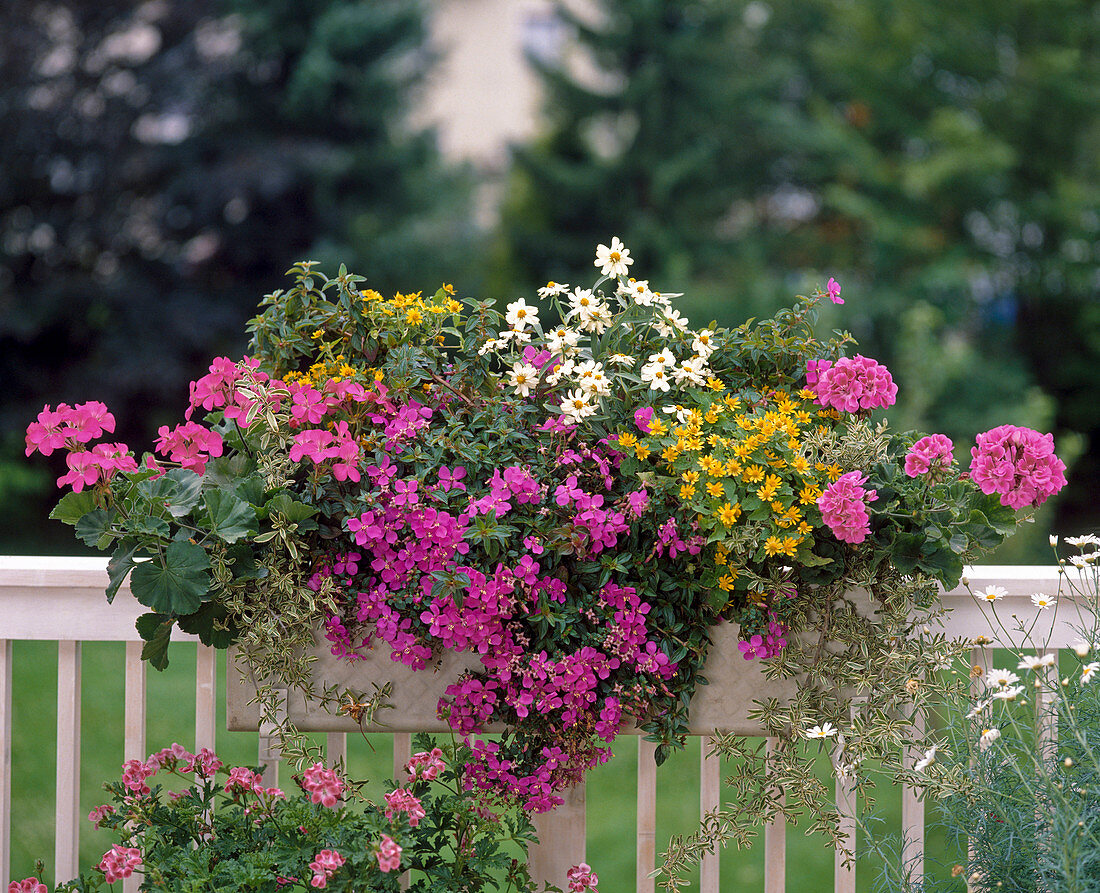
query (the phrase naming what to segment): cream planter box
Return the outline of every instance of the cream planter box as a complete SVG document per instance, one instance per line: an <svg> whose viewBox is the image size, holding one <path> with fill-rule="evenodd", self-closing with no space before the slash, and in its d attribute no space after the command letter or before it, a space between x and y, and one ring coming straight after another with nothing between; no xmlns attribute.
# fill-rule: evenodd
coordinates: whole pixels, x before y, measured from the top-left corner
<svg viewBox="0 0 1100 893"><path fill-rule="evenodd" d="M435 665L415 671L390 659L390 647L380 642L365 660L350 661L332 656L327 641L315 646L314 681L318 691L330 686L370 695L374 684L392 683L391 708L377 712L376 723L362 728L370 732L449 732L447 724L436 716L436 707L447 686L455 682L463 671L481 668L477 654L446 652ZM703 673L711 684L698 688L691 702L689 725L691 734L708 735L719 729L742 735L762 735L760 726L746 717L754 702L773 697L784 701L794 696L798 685L794 679L765 680L760 659L745 660L738 646L738 626L724 622L712 628L712 644ZM231 655L227 686L227 724L230 731L256 731L259 727L259 705L249 703L255 696L257 685L238 668ZM301 731L352 732L360 730L359 724L346 715L334 715L293 689L288 695L288 717ZM639 730L623 728L622 732L639 734Z"/></svg>

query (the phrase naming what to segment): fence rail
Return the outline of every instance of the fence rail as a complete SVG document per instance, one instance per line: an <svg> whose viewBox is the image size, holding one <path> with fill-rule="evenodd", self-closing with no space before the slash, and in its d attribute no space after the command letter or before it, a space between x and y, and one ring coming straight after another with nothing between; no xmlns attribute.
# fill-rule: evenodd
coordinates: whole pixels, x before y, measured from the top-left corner
<svg viewBox="0 0 1100 893"><path fill-rule="evenodd" d="M123 759L144 758L146 719L145 670L133 622L144 610L123 587L113 605L105 604L106 561L98 558L0 557L0 889L6 889L10 879L12 746L12 642L22 640L58 642L57 743L55 821L55 865L58 879L76 876L81 819L79 797L81 729L81 642L126 642L125 694ZM561 883L565 875L561 866L585 860L585 790L580 786L560 809L537 819L541 845L531 853L532 875ZM654 891L653 871L656 851L656 771L651 744L639 737L635 844L637 893ZM996 584L1009 592L997 605L1009 613L1032 614L1031 593L1059 591L1059 568L985 566L968 569L967 576L974 591ZM214 747L219 720L216 709L216 667L213 649L197 646L195 747ZM947 635L958 637L992 636L995 647L1015 644L992 634L982 608L964 588L943 595L951 610L944 625ZM924 806L912 790L903 791L902 815L907 861L919 875L923 870ZM765 893L782 893L785 889L785 828L782 821L764 829ZM721 796L721 760L709 754L708 739L704 738L700 758L700 816L719 809ZM1079 619L1074 611L1051 612L1050 626L1036 636L1055 650L1072 644ZM850 844L855 844L854 791L843 781L837 781L836 799ZM855 893L855 869L837 857L834 878L835 893ZM702 862L700 889L705 893L719 891L718 854ZM259 760L269 766L268 777L278 772L278 754L262 734L258 739ZM333 762L346 754L346 732L327 734L327 758ZM394 734L395 775L409 756L410 735ZM974 652L976 665L988 661L988 649ZM137 889L137 877L123 883L126 893ZM177 633L178 640L195 640Z"/></svg>

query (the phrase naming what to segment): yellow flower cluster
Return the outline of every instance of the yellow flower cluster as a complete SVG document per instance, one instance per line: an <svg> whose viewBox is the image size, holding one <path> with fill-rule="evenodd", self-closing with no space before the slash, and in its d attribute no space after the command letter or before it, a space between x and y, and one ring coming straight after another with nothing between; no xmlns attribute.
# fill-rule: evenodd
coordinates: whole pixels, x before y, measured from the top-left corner
<svg viewBox="0 0 1100 893"><path fill-rule="evenodd" d="M386 317L401 317L410 328L422 325L427 320L435 321L447 315L458 316L462 310L462 304L454 298L454 287L446 283L430 300L426 300L420 292L407 294L397 293L388 300L374 290L366 289L360 293L361 301L368 307Z"/></svg>
<svg viewBox="0 0 1100 893"><path fill-rule="evenodd" d="M673 413L651 419L646 436L625 432L617 435L618 448L640 461L652 463L659 475L667 475L682 503L696 512L700 530L715 545L713 560L718 569L717 586L729 593L748 584L734 562L759 568L770 558L795 559L799 548L820 522L815 506L824 485L840 476L841 468L818 462L804 442L805 435L819 425L828 424L830 413L813 404L813 392L802 391L792 394L778 391L751 405L728 393L692 408L676 407Z"/></svg>

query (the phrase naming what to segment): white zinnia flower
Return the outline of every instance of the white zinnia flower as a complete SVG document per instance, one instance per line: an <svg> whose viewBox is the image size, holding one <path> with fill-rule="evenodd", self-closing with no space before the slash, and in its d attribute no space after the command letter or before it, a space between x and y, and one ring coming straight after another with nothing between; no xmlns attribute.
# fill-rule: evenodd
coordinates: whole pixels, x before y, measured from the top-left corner
<svg viewBox="0 0 1100 893"><path fill-rule="evenodd" d="M584 388L593 394L602 396L610 393L610 383L604 373L602 364L594 361L586 361L577 367L575 374L576 381Z"/></svg>
<svg viewBox="0 0 1100 893"><path fill-rule="evenodd" d="M561 295L569 290L569 285L567 284L549 281L546 286L538 289L538 293L541 298L547 298Z"/></svg>
<svg viewBox="0 0 1100 893"><path fill-rule="evenodd" d="M1020 680L1017 674L1007 669L992 669L985 677L987 686L991 688L998 687L1002 688L1013 685Z"/></svg>
<svg viewBox="0 0 1100 893"><path fill-rule="evenodd" d="M1008 595L1007 590L1002 587L992 585L987 586L985 590L979 593L980 597L989 602L993 602Z"/></svg>
<svg viewBox="0 0 1100 893"><path fill-rule="evenodd" d="M1024 669L1034 671L1039 669L1053 666L1056 660L1056 652L1048 652L1042 655L1031 655L1022 657L1018 665L1018 669Z"/></svg>
<svg viewBox="0 0 1100 893"><path fill-rule="evenodd" d="M530 325L538 325L538 308L527 304L524 299L520 298L516 301L508 304L505 319L512 328L518 331L523 331Z"/></svg>
<svg viewBox="0 0 1100 893"><path fill-rule="evenodd" d="M1082 683L1087 683L1091 681L1093 677L1100 669L1100 662L1091 662L1082 667L1081 680Z"/></svg>
<svg viewBox="0 0 1100 893"><path fill-rule="evenodd" d="M837 730L830 722L826 722L821 725L816 725L803 731L804 737L808 739L824 739L837 735Z"/></svg>
<svg viewBox="0 0 1100 893"><path fill-rule="evenodd" d="M562 413L569 420L578 423L596 412L596 406L590 402L589 395L582 390L576 389L569 393L560 405Z"/></svg>
<svg viewBox="0 0 1100 893"><path fill-rule="evenodd" d="M546 347L553 354L565 357L577 351L576 346L580 338L580 332L565 326L560 326L547 334Z"/></svg>
<svg viewBox="0 0 1100 893"><path fill-rule="evenodd" d="M600 268L601 275L617 277L628 275L629 267L634 261L618 236L612 238L610 247L603 244L598 244L594 265Z"/></svg>
<svg viewBox="0 0 1100 893"><path fill-rule="evenodd" d="M486 353L495 352L508 345L506 337L501 339L488 339L478 350L478 355L483 357Z"/></svg>
<svg viewBox="0 0 1100 893"><path fill-rule="evenodd" d="M528 396L532 388L537 384L538 376L538 369L532 364L521 362L516 362L510 371L510 379L509 383L515 390L518 395L524 397Z"/></svg>
<svg viewBox="0 0 1100 893"><path fill-rule="evenodd" d="M703 386L706 381L705 374L706 370L705 359L699 355L690 359L682 362L671 371L674 379L679 385L685 382L698 386Z"/></svg>
<svg viewBox="0 0 1100 893"><path fill-rule="evenodd" d="M608 361L614 365L626 368L632 368L636 362L636 358L622 353L615 353L608 356Z"/></svg>
<svg viewBox="0 0 1100 893"><path fill-rule="evenodd" d="M1001 737L1001 733L999 729L995 728L989 728L983 730L979 740L979 746L981 751L986 751L996 741Z"/></svg>
<svg viewBox="0 0 1100 893"><path fill-rule="evenodd" d="M1034 606L1041 610L1051 607L1054 603L1055 599L1051 596L1041 593L1035 593L1031 595L1031 600Z"/></svg>
<svg viewBox="0 0 1100 893"><path fill-rule="evenodd" d="M670 387L667 370L662 364L647 364L640 369L640 376L642 381L648 383L651 390L668 392Z"/></svg>
<svg viewBox="0 0 1100 893"><path fill-rule="evenodd" d="M715 348L713 337L715 333L712 330L704 329L696 332L692 345L692 349L698 354L703 357L709 357Z"/></svg>
<svg viewBox="0 0 1100 893"><path fill-rule="evenodd" d="M583 331L603 334L610 326L613 320L613 315L609 306L603 302L597 302L579 314L580 321L579 328Z"/></svg>
<svg viewBox="0 0 1100 893"><path fill-rule="evenodd" d="M919 772L925 769L935 761L935 755L939 746L934 744L925 752L921 759L914 764L912 771Z"/></svg>
<svg viewBox="0 0 1100 893"><path fill-rule="evenodd" d="M568 297L570 310L567 316L582 315L597 303L598 301L591 289L577 287Z"/></svg>
<svg viewBox="0 0 1100 893"><path fill-rule="evenodd" d="M688 323L687 320L682 317L678 311L671 309L665 309L660 317L655 317L653 324L658 333L663 337L669 337L678 331L686 331Z"/></svg>
<svg viewBox="0 0 1100 893"><path fill-rule="evenodd" d="M546 378L547 384L556 385L564 379L567 380L571 379L575 369L575 361L572 359L566 359L561 363Z"/></svg>
<svg viewBox="0 0 1100 893"><path fill-rule="evenodd" d="M648 359L648 364L657 364L668 367L675 364L675 358L671 352L666 349L664 349L655 354L651 354Z"/></svg>
<svg viewBox="0 0 1100 893"><path fill-rule="evenodd" d="M500 340L502 344L506 344L512 340L517 344L525 344L530 342L532 333L528 331L513 328L504 330L500 334Z"/></svg>

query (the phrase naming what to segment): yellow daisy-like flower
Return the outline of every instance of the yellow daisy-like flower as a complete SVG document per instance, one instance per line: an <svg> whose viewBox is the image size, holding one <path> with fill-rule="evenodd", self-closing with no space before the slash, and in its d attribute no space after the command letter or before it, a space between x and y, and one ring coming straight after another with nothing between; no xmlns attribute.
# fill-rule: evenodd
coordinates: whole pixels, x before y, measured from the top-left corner
<svg viewBox="0 0 1100 893"><path fill-rule="evenodd" d="M728 409L735 412L740 408L741 403L740 399L728 394L722 398L723 402Z"/></svg>
<svg viewBox="0 0 1100 893"><path fill-rule="evenodd" d="M636 458L641 461L645 461L650 455L650 449L645 445L639 442L634 449Z"/></svg>
<svg viewBox="0 0 1100 893"><path fill-rule="evenodd" d="M680 487L680 499L687 500L693 498L695 494L695 487L693 484L685 483Z"/></svg>
<svg viewBox="0 0 1100 893"><path fill-rule="evenodd" d="M765 473L763 469L756 465L749 465L742 474L742 479L747 483L759 483L765 480Z"/></svg>
<svg viewBox="0 0 1100 893"><path fill-rule="evenodd" d="M727 502L719 508L717 515L718 519L724 526L729 527L736 523L741 514L741 508L739 504L731 504Z"/></svg>
<svg viewBox="0 0 1100 893"><path fill-rule="evenodd" d="M457 314L461 312L462 308L462 304L453 298L446 303L446 310L452 314Z"/></svg>
<svg viewBox="0 0 1100 893"><path fill-rule="evenodd" d="M406 314L406 321L411 325L418 325L422 323L424 319L423 315L417 308L410 308Z"/></svg>
<svg viewBox="0 0 1100 893"><path fill-rule="evenodd" d="M799 498L800 503L804 505L811 505L816 503L822 492L820 488L815 484L808 484L800 491Z"/></svg>
<svg viewBox="0 0 1100 893"><path fill-rule="evenodd" d="M798 405L785 394L784 393L776 404L778 412L784 415L789 415L793 413L798 409Z"/></svg>
<svg viewBox="0 0 1100 893"><path fill-rule="evenodd" d="M798 527L795 530L804 537L810 535L812 532L812 527L804 520L798 523Z"/></svg>
<svg viewBox="0 0 1100 893"><path fill-rule="evenodd" d="M701 469L706 472L709 476L716 477L722 476L724 469L724 463L710 455L707 455L700 458L698 463Z"/></svg>
<svg viewBox="0 0 1100 893"><path fill-rule="evenodd" d="M681 451L674 446L670 446L662 450L661 457L671 466L681 454Z"/></svg>
<svg viewBox="0 0 1100 893"><path fill-rule="evenodd" d="M649 434L655 436L662 436L668 433L668 428L661 419L652 419L649 424Z"/></svg>
<svg viewBox="0 0 1100 893"><path fill-rule="evenodd" d="M681 474L681 479L688 484L694 484L698 482L699 478L698 472L694 471L686 471Z"/></svg>
<svg viewBox="0 0 1100 893"><path fill-rule="evenodd" d="M707 379L707 386L712 390L718 392L725 390L725 384L720 380L712 376Z"/></svg>
<svg viewBox="0 0 1100 893"><path fill-rule="evenodd" d="M629 432L624 432L619 434L617 439L620 446L625 449L632 449L637 445L638 441L636 436Z"/></svg>
<svg viewBox="0 0 1100 893"><path fill-rule="evenodd" d="M719 543L716 547L714 560L717 565L723 566L728 564L729 549L723 544Z"/></svg>
<svg viewBox="0 0 1100 893"><path fill-rule="evenodd" d="M770 557L780 554L784 554L784 545L782 540L776 536L770 536L766 539L764 547L766 556Z"/></svg>
<svg viewBox="0 0 1100 893"><path fill-rule="evenodd" d="M711 408L704 414L705 421L709 424L715 424L718 420L720 414L721 406L720 404L712 404Z"/></svg>
<svg viewBox="0 0 1100 893"><path fill-rule="evenodd" d="M802 539L788 536L783 538L782 545L782 552L789 557L794 558L796 553L797 547Z"/></svg>
<svg viewBox="0 0 1100 893"><path fill-rule="evenodd" d="M736 576L728 573L719 578L718 582L719 588L726 592L730 592L735 588L736 582Z"/></svg>
<svg viewBox="0 0 1100 893"><path fill-rule="evenodd" d="M728 476L737 476L741 474L743 469L741 462L736 458L730 458L725 465L725 474Z"/></svg>
<svg viewBox="0 0 1100 893"><path fill-rule="evenodd" d="M768 474L763 485L756 492L758 497L763 501L770 501L777 493L782 483L781 479L777 476L772 474Z"/></svg>
<svg viewBox="0 0 1100 893"><path fill-rule="evenodd" d="M442 284L442 290L447 294L453 296L455 292L453 284L447 283Z"/></svg>
<svg viewBox="0 0 1100 893"><path fill-rule="evenodd" d="M707 482L705 488L708 494L713 497L720 497L724 495L724 488L722 484L717 482Z"/></svg>
<svg viewBox="0 0 1100 893"><path fill-rule="evenodd" d="M324 333L322 329L318 329L311 333L311 339L319 339L323 337Z"/></svg>
<svg viewBox="0 0 1100 893"><path fill-rule="evenodd" d="M832 464L827 467L826 472L830 480L831 481L835 481L840 477L843 472L840 466Z"/></svg>
<svg viewBox="0 0 1100 893"><path fill-rule="evenodd" d="M801 456L797 456L792 460L790 464L793 470L804 476L810 471L810 465L807 459Z"/></svg>

